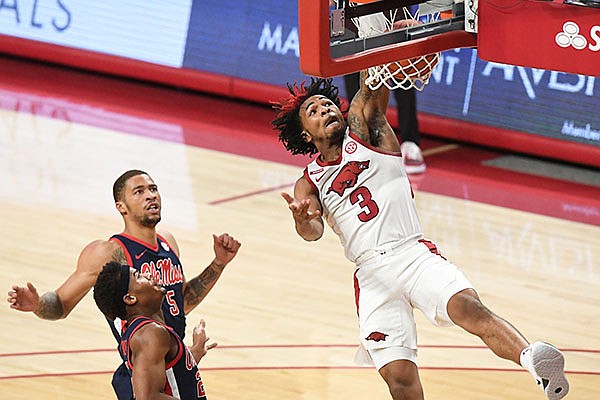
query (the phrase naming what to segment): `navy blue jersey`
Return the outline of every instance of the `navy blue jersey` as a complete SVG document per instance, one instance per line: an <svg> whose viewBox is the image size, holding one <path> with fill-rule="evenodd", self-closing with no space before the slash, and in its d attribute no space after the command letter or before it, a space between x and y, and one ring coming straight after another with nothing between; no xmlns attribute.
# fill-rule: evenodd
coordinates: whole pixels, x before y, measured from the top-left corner
<svg viewBox="0 0 600 400"><path fill-rule="evenodd" d="M135 368L131 361L131 351L129 342L138 329L150 323L156 323L166 328L177 341L178 349L177 353L173 360L165 360L166 364L165 367L166 381L164 389L164 393L182 400L206 400L203 384L197 365L190 351L185 345L179 335L171 328L157 321L147 317L140 316L136 318L127 325L121 341L121 352L125 357L125 363L133 375Z"/></svg>
<svg viewBox="0 0 600 400"><path fill-rule="evenodd" d="M162 306L162 310L166 325L174 329L181 338L185 337L186 320L184 310L183 285L183 269L177 256L162 236L158 235L158 245L154 247L126 234L117 234L112 236L110 240L116 241L123 249L129 265L138 270L143 274L147 274L167 290ZM123 320L108 321L115 337L119 342L123 329Z"/></svg>

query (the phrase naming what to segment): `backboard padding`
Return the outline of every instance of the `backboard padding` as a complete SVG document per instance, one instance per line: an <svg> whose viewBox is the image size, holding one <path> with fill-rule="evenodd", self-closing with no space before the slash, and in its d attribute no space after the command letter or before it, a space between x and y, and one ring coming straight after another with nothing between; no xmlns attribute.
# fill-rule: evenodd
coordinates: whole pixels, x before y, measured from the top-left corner
<svg viewBox="0 0 600 400"><path fill-rule="evenodd" d="M566 4L559 0L549 1L527 0L479 0L478 13L478 57L484 60L507 64L593 76L600 76L600 9ZM565 33L565 23L569 23L573 30L567 29L572 40L577 36L576 46L568 41L560 45L557 35Z"/></svg>

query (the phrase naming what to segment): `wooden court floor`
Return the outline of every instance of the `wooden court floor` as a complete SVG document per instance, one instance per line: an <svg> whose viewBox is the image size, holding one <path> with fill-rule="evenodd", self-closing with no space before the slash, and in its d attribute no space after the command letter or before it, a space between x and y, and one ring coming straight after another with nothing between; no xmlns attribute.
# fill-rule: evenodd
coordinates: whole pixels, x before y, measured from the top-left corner
<svg viewBox="0 0 600 400"><path fill-rule="evenodd" d="M357 367L352 363L357 337L352 281L353 267L344 257L336 237L328 230L320 242L307 244L295 235L288 210L278 192L290 189L301 168L89 126L0 109L0 233L5 241L0 257L0 281L6 293L14 283L34 282L41 293L56 288L73 269L80 250L90 241L121 231L122 223L111 198L112 183L119 174L132 167L147 170L158 184L164 201L161 228L172 232L178 240L187 277L196 276L212 258L211 233L229 232L242 242L241 250L207 299L189 316L189 327L204 317L210 337L220 344L202 361L203 375L209 399L389 399L386 387L374 369ZM436 243L446 257L461 267L477 288L484 302L519 328L531 340L546 340L565 350L572 391L569 400L597 400L600 396L600 227L593 226L417 191L415 196L426 235ZM110 385L111 371L118 365L115 344L89 294L65 321L50 322L10 310L7 303L0 309L0 399L76 399L105 400L114 398ZM419 334L421 375L427 399L462 400L529 400L545 398L531 377L511 363L498 359L475 338L456 328L435 328L416 313Z"/></svg>

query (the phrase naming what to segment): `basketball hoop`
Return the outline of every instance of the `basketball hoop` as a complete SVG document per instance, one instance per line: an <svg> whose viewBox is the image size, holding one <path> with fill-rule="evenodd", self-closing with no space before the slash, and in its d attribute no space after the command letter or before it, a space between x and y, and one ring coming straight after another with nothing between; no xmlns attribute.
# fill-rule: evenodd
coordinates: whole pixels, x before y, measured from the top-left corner
<svg viewBox="0 0 600 400"><path fill-rule="evenodd" d="M364 82L374 91L384 85L390 90L401 89L408 90L413 88L421 91L429 81L434 68L438 64L440 53L435 53L384 64L368 68L368 76ZM352 18L352 21L357 28L359 38L367 38L397 29L409 29L414 26L422 24L419 20L419 10L413 16L407 8L403 6L404 19L396 22L397 10L391 10L385 13L384 12ZM427 15L428 23L440 19L441 12ZM368 2L372 0L364 0L360 3Z"/></svg>
<svg viewBox="0 0 600 400"><path fill-rule="evenodd" d="M470 29L466 31L467 4L477 3L477 0L370 0L369 4L349 4L348 1L359 1L364 2L368 0L298 0L298 30L300 57L300 69L305 74L325 78L343 75L370 68L377 65L388 64L400 60L411 60L415 71L407 78L396 76L396 82L404 82L405 88L411 87L418 80L417 84L426 82L435 63L436 54L448 50L462 48L474 48L478 46L478 38L475 30L471 30L471 18L469 22ZM387 31L393 25L389 22L383 33L375 34L371 37L359 37L356 26L353 19L382 12L387 14L391 11L398 9L398 14L403 12L402 4L407 7L418 4L422 25ZM389 87L399 87L403 84L388 82ZM426 58L422 63L416 62L420 56ZM423 69L419 68L426 63L432 65ZM333 3L339 3L332 10ZM390 70L400 69L395 66ZM408 17L414 21L418 18ZM423 2L427 3L427 11ZM394 21L389 16L388 21Z"/></svg>

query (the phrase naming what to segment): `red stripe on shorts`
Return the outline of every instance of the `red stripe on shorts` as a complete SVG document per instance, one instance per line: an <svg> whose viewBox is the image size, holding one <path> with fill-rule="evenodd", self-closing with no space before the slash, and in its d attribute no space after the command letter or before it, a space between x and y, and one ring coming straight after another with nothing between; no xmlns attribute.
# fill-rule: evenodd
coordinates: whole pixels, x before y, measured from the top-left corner
<svg viewBox="0 0 600 400"><path fill-rule="evenodd" d="M357 314L358 314L359 310L359 303L360 289L358 280L356 274L357 276L358 268L354 273L354 286L355 302Z"/></svg>
<svg viewBox="0 0 600 400"><path fill-rule="evenodd" d="M445 260L447 259L441 255L438 250L436 246L433 242L423 239L421 239L417 241L426 245L430 251L432 253L441 257Z"/></svg>

